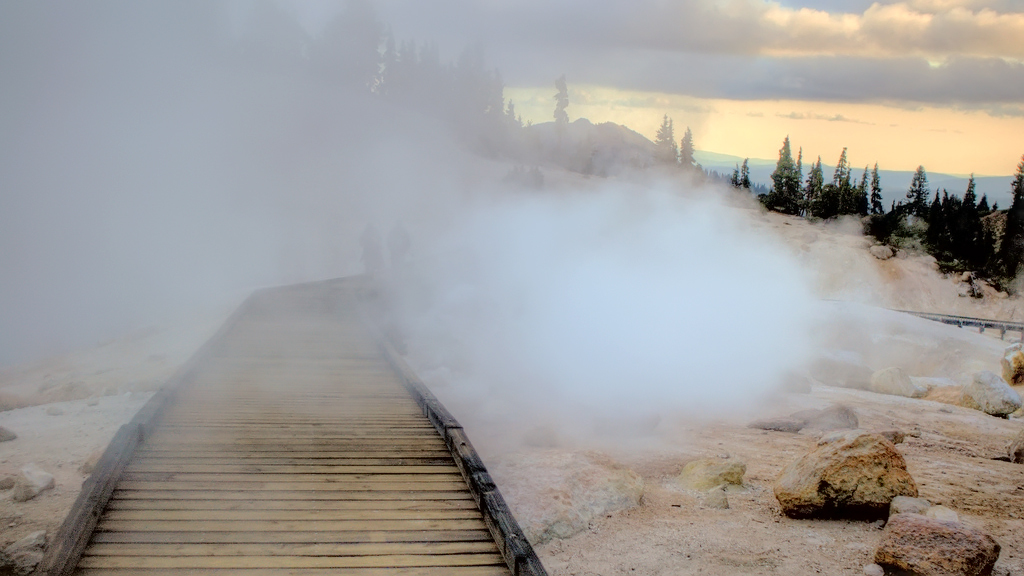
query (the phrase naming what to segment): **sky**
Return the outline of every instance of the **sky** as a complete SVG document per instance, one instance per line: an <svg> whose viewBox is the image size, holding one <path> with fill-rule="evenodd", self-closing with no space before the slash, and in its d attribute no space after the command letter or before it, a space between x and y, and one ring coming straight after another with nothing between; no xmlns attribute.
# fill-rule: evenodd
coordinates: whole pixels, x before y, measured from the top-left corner
<svg viewBox="0 0 1024 576"><path fill-rule="evenodd" d="M653 137L665 113L677 127L691 127L698 149L755 158L775 158L786 134L810 156L834 162L846 146L854 166L877 162L885 169L912 170L921 163L931 171L957 174L1004 175L1013 173L1024 149L1024 0L952 0L771 2L762 0L639 0L613 3L588 0L438 0L428 3L409 0L378 0L377 8L398 39L437 40L451 58L466 44L482 42L490 62L502 72L507 92L526 121L551 121L555 78L565 73L570 89L570 118L617 122ZM338 10L338 3L325 0L282 0L313 34Z"/></svg>

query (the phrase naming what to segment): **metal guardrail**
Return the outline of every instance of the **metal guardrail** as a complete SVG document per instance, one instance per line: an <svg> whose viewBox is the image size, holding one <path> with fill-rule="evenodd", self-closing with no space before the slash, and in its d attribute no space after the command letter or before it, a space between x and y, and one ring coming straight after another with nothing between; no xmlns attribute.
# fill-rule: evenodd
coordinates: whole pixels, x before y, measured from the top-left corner
<svg viewBox="0 0 1024 576"><path fill-rule="evenodd" d="M1000 330L1000 338L1004 340L1007 332L1017 332L1021 334L1021 339L1024 340L1024 322L1013 322L989 319L934 313L904 310L893 310L895 311L913 315L930 320L961 327L975 327L979 329L979 333L983 333L987 329L996 329Z"/></svg>

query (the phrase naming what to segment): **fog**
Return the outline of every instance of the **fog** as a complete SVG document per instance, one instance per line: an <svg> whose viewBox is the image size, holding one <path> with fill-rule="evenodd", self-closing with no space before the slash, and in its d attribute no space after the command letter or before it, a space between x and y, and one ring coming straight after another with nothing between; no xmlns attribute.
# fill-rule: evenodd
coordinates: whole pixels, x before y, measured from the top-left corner
<svg viewBox="0 0 1024 576"><path fill-rule="evenodd" d="M168 322L184 312L234 307L252 288L359 273L357 237L366 221L398 219L403 211L423 212L416 199L429 199L428 188L457 184L461 157L444 126L373 99L348 79L320 73L312 59L302 57L301 30L291 29L271 3L242 5L205 2L3 3L0 7L0 212L0 303L0 365L91 345L137 327Z"/></svg>

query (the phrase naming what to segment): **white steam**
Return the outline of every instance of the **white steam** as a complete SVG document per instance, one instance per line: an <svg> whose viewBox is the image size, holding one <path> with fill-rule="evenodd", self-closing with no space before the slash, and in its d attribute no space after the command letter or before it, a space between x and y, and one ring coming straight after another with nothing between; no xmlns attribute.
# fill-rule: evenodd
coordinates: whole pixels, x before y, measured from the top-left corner
<svg viewBox="0 0 1024 576"><path fill-rule="evenodd" d="M596 192L547 192L535 195L509 194L467 212L432 246L437 259L427 271L395 283L404 308L411 360L463 420L486 421L505 415L518 419L557 414L562 425L586 414L588 418L641 418L671 410L705 410L751 402L806 360L809 349L808 332L812 320L809 282L797 262L781 244L751 227L755 212L725 206L713 198L727 192L708 189L682 195L667 189L611 184Z"/></svg>

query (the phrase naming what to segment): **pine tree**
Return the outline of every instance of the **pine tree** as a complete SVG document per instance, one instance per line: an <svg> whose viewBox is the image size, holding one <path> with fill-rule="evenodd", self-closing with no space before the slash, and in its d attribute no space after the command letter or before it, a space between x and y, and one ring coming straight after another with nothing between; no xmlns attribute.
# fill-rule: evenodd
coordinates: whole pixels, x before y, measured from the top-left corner
<svg viewBox="0 0 1024 576"><path fill-rule="evenodd" d="M687 127L679 149L679 161L683 168L689 169L696 168L698 165L694 156L694 150L693 137L690 128Z"/></svg>
<svg viewBox="0 0 1024 576"><path fill-rule="evenodd" d="M663 119L663 122L657 133L655 142L657 159L659 163L664 164L676 165L678 161L679 152L675 142L673 124L672 120L666 114Z"/></svg>
<svg viewBox="0 0 1024 576"><path fill-rule="evenodd" d="M1011 206L1007 213L1007 217L1003 237L999 251L999 258L1004 278L1009 282L1016 278L1024 261L1024 155L1017 168L1017 172L1011 186L1011 190L1013 198Z"/></svg>
<svg viewBox="0 0 1024 576"><path fill-rule="evenodd" d="M554 114L554 118L557 126L564 128L568 124L569 118L566 110L569 104L565 73L555 81L555 86L558 91L554 97L556 104Z"/></svg>
<svg viewBox="0 0 1024 576"><path fill-rule="evenodd" d="M926 244L933 250L938 250L940 239L942 237L945 226L942 207L938 191L936 191L934 200L931 204L928 214L927 221L929 226L926 232Z"/></svg>
<svg viewBox="0 0 1024 576"><path fill-rule="evenodd" d="M819 216L819 203L824 184L821 157L819 156L817 160L812 166L807 178L803 193L808 215Z"/></svg>
<svg viewBox="0 0 1024 576"><path fill-rule="evenodd" d="M880 181L877 162L876 161L871 173L871 192L870 201L872 214L884 214L884 208L882 201Z"/></svg>
<svg viewBox="0 0 1024 576"><path fill-rule="evenodd" d="M751 184L749 168L749 158L745 158L741 168L740 177L740 186L743 188L748 190L751 189Z"/></svg>
<svg viewBox="0 0 1024 576"><path fill-rule="evenodd" d="M776 167L771 177L773 182L772 188L765 198L765 204L767 208L786 214L799 215L801 211L802 200L800 192L800 180L792 157L789 137L787 136L784 140Z"/></svg>
<svg viewBox="0 0 1024 576"><path fill-rule="evenodd" d="M856 203L856 214L863 216L867 215L869 210L868 187L868 176L869 168L866 166L862 176L861 180L856 189L856 193L855 197Z"/></svg>
<svg viewBox="0 0 1024 576"><path fill-rule="evenodd" d="M927 200L930 194L925 169L920 165L915 172L910 186L906 195L911 213L916 216L922 218L927 218L928 206Z"/></svg>
<svg viewBox="0 0 1024 576"><path fill-rule="evenodd" d="M984 193L977 205L979 216L983 217L987 215L993 211L989 206L987 197Z"/></svg>
<svg viewBox="0 0 1024 576"><path fill-rule="evenodd" d="M740 188L740 173L739 164L736 165L731 178L730 179L730 184L735 188Z"/></svg>

